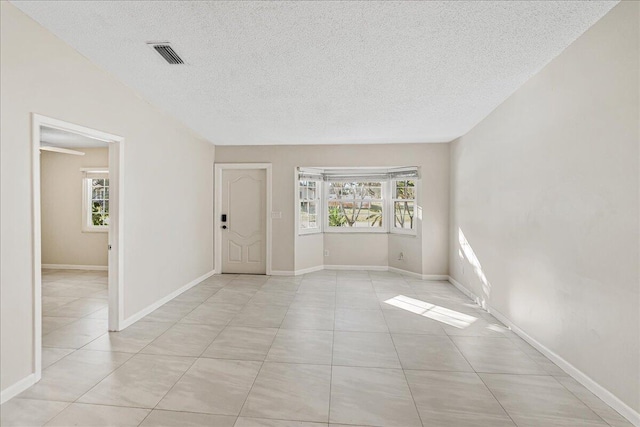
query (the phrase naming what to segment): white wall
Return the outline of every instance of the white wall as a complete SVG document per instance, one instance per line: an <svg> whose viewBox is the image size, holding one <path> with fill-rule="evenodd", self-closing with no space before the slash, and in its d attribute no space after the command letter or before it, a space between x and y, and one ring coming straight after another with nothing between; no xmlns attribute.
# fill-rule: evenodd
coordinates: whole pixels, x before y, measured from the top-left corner
<svg viewBox="0 0 640 427"><path fill-rule="evenodd" d="M124 180L124 317L129 317L189 282L209 272L213 264L213 146L168 116L157 111L130 89L100 69L7 2L0 2L1 22L0 73L2 92L0 109L1 169L1 302L0 383L3 391L33 372L33 266L31 210L31 113L37 113L125 137Z"/></svg>
<svg viewBox="0 0 640 427"><path fill-rule="evenodd" d="M42 264L89 266L108 266L108 232L83 232L82 227L83 180L84 175L80 168L97 167L108 167L108 148L104 148L80 148L85 156L77 156L45 151L41 153L41 224Z"/></svg>
<svg viewBox="0 0 640 427"><path fill-rule="evenodd" d="M272 219L273 235L273 270L289 272L323 265L392 265L402 269L423 274L448 274L449 144L382 144L378 145L294 146L216 146L216 163L256 163L261 162L273 164L273 211L282 211L282 219ZM419 204L423 206L423 222L418 221L418 236L414 237L373 234L358 235L352 234L325 234L323 238L312 236L297 236L294 224L295 204L294 171L297 166L311 167L400 166L421 166L422 176ZM395 260L399 251L414 254L403 262ZM423 261L422 246L428 247L428 260ZM329 250L329 257L323 257L323 248ZM342 244L349 244L352 249L344 250ZM395 253L389 252L390 247Z"/></svg>
<svg viewBox="0 0 640 427"><path fill-rule="evenodd" d="M451 227L450 274L535 339L603 386L636 411L640 409L639 183L639 30L640 2L622 2L465 136L451 144ZM481 267L471 265L472 254L459 259L459 231L463 232Z"/></svg>
<svg viewBox="0 0 640 427"><path fill-rule="evenodd" d="M324 233L315 233L317 234L304 235L298 236L295 242L295 271L301 271L309 269L316 269L324 265L324 257L323 253L324 245Z"/></svg>

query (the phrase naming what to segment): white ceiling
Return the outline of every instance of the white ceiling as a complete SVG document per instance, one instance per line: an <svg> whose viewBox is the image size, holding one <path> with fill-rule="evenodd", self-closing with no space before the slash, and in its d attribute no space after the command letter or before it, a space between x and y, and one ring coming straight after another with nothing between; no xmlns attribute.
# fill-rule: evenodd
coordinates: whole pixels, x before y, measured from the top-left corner
<svg viewBox="0 0 640 427"><path fill-rule="evenodd" d="M14 4L101 67L115 75L160 109L169 113L212 142L223 145L445 142L464 134L614 6L617 2L589 1L533 1L325 2L85 1L22 2L14 0ZM168 65L144 43L150 41L169 41L188 65Z"/></svg>
<svg viewBox="0 0 640 427"><path fill-rule="evenodd" d="M41 129L41 136L40 138L42 145L74 149L77 148L88 148L109 147L107 142L95 139L78 134L57 129L42 126Z"/></svg>

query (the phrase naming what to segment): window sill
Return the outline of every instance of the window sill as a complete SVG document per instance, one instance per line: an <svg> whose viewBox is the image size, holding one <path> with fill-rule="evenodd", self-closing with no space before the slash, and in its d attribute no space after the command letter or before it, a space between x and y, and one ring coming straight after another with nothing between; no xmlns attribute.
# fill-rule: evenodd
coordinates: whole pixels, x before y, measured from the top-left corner
<svg viewBox="0 0 640 427"><path fill-rule="evenodd" d="M323 234L355 234L353 235L362 234L384 234L403 237L410 238L416 238L418 233L402 233L386 231L369 231L371 230L364 231L342 230L326 230L324 231L318 231L310 233L298 233L298 236L303 236Z"/></svg>
<svg viewBox="0 0 640 427"><path fill-rule="evenodd" d="M109 229L109 227L104 227L106 228L83 228L82 231L84 233L108 233Z"/></svg>
<svg viewBox="0 0 640 427"><path fill-rule="evenodd" d="M390 234L396 236L412 238L416 238L417 237L417 233L401 232L397 232L393 231L388 234Z"/></svg>
<svg viewBox="0 0 640 427"><path fill-rule="evenodd" d="M322 230L314 230L316 231L312 231L300 232L299 231L298 236L307 236L312 235L323 234Z"/></svg>
<svg viewBox="0 0 640 427"><path fill-rule="evenodd" d="M342 234L387 234L390 232L387 230L374 230L362 228L348 228L344 228L330 229L325 229L323 233L327 233L331 234L333 233Z"/></svg>

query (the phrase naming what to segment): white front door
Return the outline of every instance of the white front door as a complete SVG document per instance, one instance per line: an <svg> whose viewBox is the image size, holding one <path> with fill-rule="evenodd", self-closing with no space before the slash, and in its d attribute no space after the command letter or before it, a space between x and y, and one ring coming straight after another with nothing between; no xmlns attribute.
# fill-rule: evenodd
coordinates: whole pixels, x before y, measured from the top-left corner
<svg viewBox="0 0 640 427"><path fill-rule="evenodd" d="M223 169L222 174L221 232L222 236L222 273L262 274L266 274L266 171L262 169Z"/></svg>

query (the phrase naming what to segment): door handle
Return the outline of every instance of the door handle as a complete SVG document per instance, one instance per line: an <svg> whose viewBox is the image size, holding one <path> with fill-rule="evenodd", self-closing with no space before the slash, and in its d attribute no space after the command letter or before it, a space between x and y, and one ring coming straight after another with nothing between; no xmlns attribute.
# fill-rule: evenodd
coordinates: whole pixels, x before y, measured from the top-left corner
<svg viewBox="0 0 640 427"><path fill-rule="evenodd" d="M222 225L221 229L222 228L223 229L227 229L227 226L226 225Z"/></svg>

